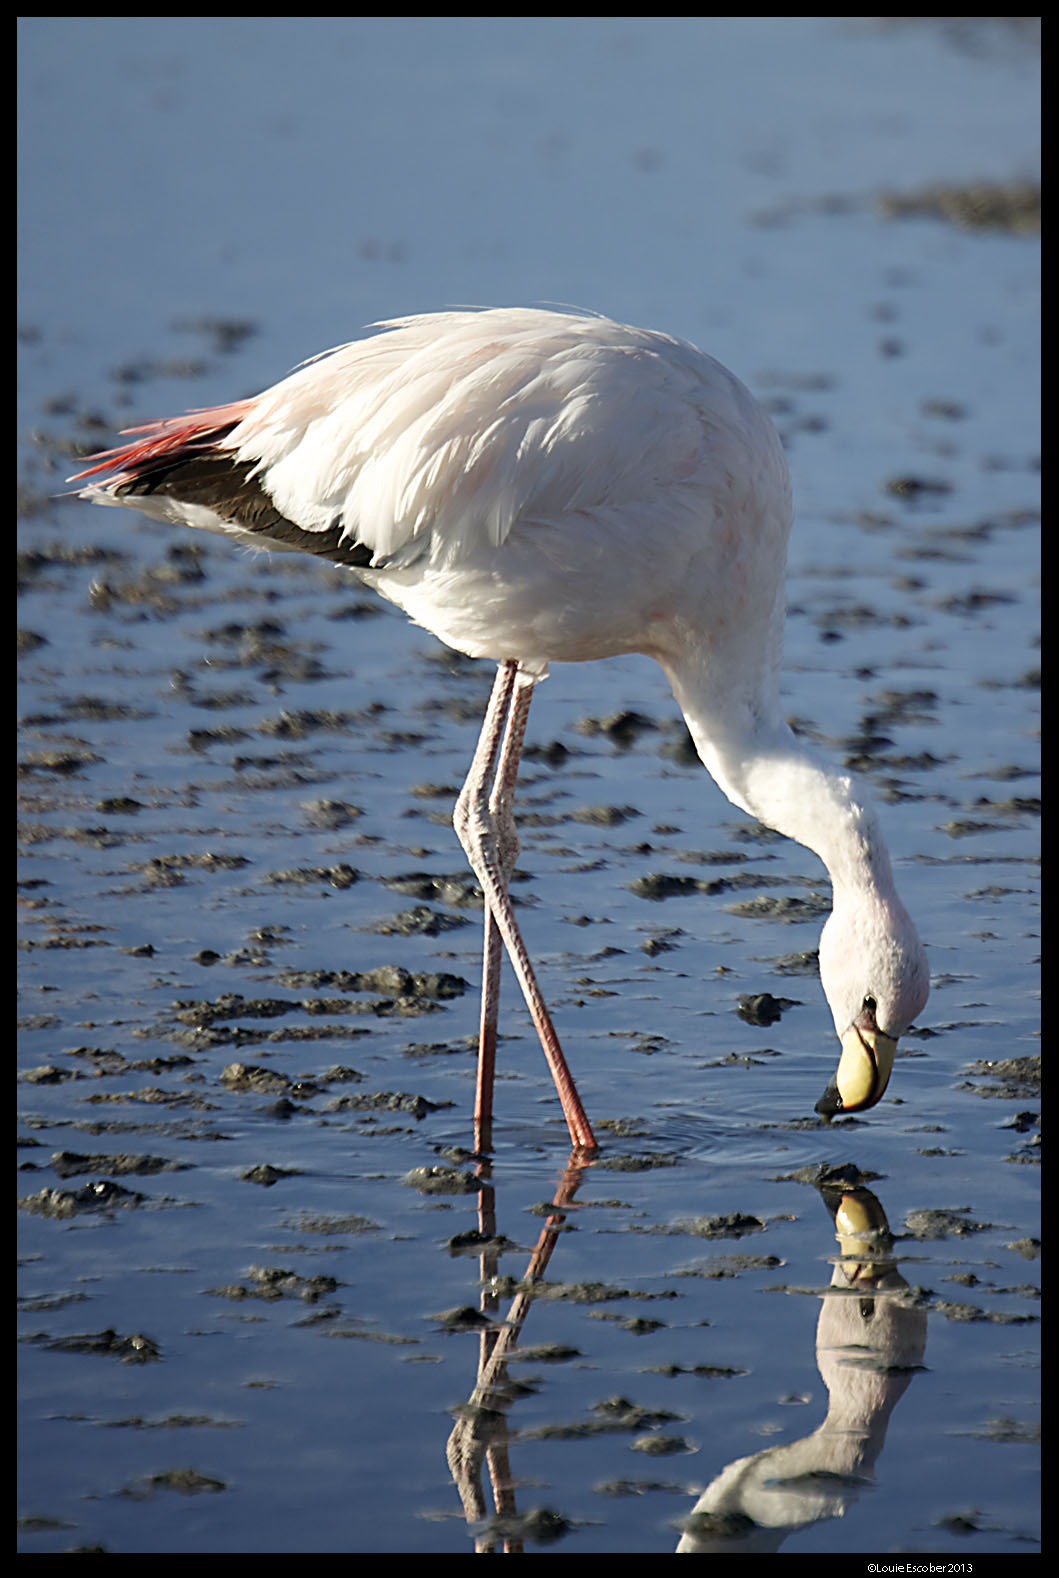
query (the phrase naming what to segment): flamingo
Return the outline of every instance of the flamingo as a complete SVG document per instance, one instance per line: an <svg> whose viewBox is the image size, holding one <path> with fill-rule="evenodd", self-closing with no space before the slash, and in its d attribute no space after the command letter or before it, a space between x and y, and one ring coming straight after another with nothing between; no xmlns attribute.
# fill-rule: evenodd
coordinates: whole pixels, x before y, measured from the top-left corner
<svg viewBox="0 0 1059 1578"><path fill-rule="evenodd" d="M821 760L786 726L779 700L786 554L792 513L789 473L778 435L764 411L736 376L688 342L597 316L504 307L408 316L370 325L376 333L316 356L260 395L128 429L129 443L89 457L82 498L136 508L153 518L218 532L259 549L308 552L346 567L453 649L497 663L496 678L469 774L456 802L453 825L485 897L485 935L475 1115L479 1139L490 1131L502 947L509 956L547 1059L575 1148L597 1145L515 918L508 888L518 847L512 801L532 691L553 663L643 652L662 665L707 772L734 805L816 853L829 872L834 903L819 940L819 975L841 1045L836 1075L816 1107L824 1116L870 1109L887 1089L898 1041L927 1001L929 976L925 951L896 890L877 815L846 775Z"/></svg>

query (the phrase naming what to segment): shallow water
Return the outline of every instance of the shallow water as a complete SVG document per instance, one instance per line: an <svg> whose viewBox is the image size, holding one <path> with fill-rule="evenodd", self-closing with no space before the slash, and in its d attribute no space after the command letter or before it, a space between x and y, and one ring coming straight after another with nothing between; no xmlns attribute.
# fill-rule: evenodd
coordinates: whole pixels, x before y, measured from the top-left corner
<svg viewBox="0 0 1059 1578"><path fill-rule="evenodd" d="M688 1520L701 1550L978 1556L1038 1550L1039 1381L1037 244L1016 207L894 218L877 195L1033 174L1037 54L1018 28L846 27L825 19L631 19L602 22L31 20L23 24L23 210L20 1117L21 1549L48 1551L674 1551ZM480 911L448 819L491 681L338 573L307 561L257 558L57 494L73 443L97 447L128 422L251 391L368 320L458 301L570 300L690 337L732 365L769 405L789 447L799 513L791 556L787 694L792 718L874 787L903 893L930 948L934 993L878 1110L827 1128L812 1107L834 1065L833 1036L812 961L828 887L808 851L758 834L693 763L662 674L642 659L558 669L535 696L521 790L521 919L603 1151L594 1166L569 1174L565 1126L515 987L506 979L493 1156L470 1157ZM497 1330L506 1371L475 1392ZM535 1253L536 1297L517 1292Z"/></svg>

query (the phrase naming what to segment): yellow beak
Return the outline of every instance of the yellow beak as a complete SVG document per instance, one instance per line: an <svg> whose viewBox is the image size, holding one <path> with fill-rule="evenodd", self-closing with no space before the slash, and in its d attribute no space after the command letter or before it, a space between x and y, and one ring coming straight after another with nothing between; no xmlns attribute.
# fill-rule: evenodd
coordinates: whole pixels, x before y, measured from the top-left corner
<svg viewBox="0 0 1059 1578"><path fill-rule="evenodd" d="M826 1116L867 1110L880 1100L888 1085L896 1052L897 1041L866 1022L863 1014L841 1037L841 1054L835 1078L817 1104L816 1110Z"/></svg>

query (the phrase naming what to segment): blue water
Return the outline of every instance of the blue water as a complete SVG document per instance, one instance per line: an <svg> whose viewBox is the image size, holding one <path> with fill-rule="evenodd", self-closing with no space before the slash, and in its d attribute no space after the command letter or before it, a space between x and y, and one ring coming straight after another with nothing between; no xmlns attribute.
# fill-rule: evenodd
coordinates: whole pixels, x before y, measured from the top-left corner
<svg viewBox="0 0 1059 1578"><path fill-rule="evenodd" d="M1035 234L881 214L878 194L1036 174L1039 56L1031 33L999 19L27 18L20 24L20 446L27 572L18 622L43 640L21 659L22 871L19 1197L109 1176L102 1167L64 1177L54 1153L154 1155L170 1170L117 1177L141 1203L58 1218L20 1212L22 1550L463 1552L490 1538L461 1502L444 1446L476 1379L480 1338L436 1317L480 1302L479 1274L521 1277L566 1162L565 1129L526 1017L506 981L492 1187L505 1250L494 1269L449 1244L478 1223L479 1194L422 1194L404 1180L414 1167L468 1163L480 916L444 898L429 907L468 924L430 936L380 930L421 900L392 885L410 873L463 874L447 811L471 754L489 675L438 661L437 643L325 566L252 557L178 533L62 498L70 442L97 447L134 421L252 392L375 319L463 303L568 302L690 338L733 367L770 406L789 450L797 501L787 646L789 713L837 756L886 736L862 770L879 801L900 884L930 949L934 994L881 1106L856 1126L822 1129L811 1109L833 1067L832 1030L817 980L781 972L782 958L815 947L819 923L785 924L739 912L745 897L827 895L818 863L797 846L748 841L746 819L670 748L677 715L662 675L643 659L558 669L535 697L528 744L568 750L529 758L522 779L521 918L605 1156L580 1179L548 1267L520 1340L566 1347L510 1366L522 1390L505 1412L515 1517L545 1506L563 1518L550 1545L510 1518L495 1539L563 1553L671 1552L698 1497L737 1459L812 1436L842 1398L816 1334L836 1250L834 1224L801 1168L855 1162L895 1234L894 1277L927 1346L903 1393L872 1404L882 1443L836 1516L787 1505L774 1545L785 1552L1023 1554L1039 1548L1039 1207L1034 1094L982 1069L1038 1052L1039 249ZM462 975L469 990L413 1015L300 1006L344 993L303 973L393 966ZM763 886L649 903L629 886L652 872L710 877L751 871ZM237 1060L318 1084L281 1112L272 1093L231 1088L221 1071ZM292 1004L272 1017L234 1009L189 1043L189 1006L228 994ZM110 1329L157 1344L156 1361L54 1345ZM340 1096L389 1090L424 1097L429 1112L341 1109ZM624 748L584 725L627 707L656 723ZM600 1405L616 1397L674 1417L600 1432ZM797 1002L767 1028L738 1017L739 997L765 991ZM254 1266L336 1279L262 1299ZM702 1238L695 1220L735 1212L758 1218L748 1237ZM340 799L362 813L342 828L320 829L310 807ZM346 863L360 873L352 887L290 874ZM954 1211L946 1236L914 1236L921 1210ZM599 804L633 808L627 821L601 827L577 814ZM263 1162L290 1173L266 1188L242 1177ZM664 1434L683 1445L650 1457L641 1439ZM317 715L292 734L282 714Z"/></svg>

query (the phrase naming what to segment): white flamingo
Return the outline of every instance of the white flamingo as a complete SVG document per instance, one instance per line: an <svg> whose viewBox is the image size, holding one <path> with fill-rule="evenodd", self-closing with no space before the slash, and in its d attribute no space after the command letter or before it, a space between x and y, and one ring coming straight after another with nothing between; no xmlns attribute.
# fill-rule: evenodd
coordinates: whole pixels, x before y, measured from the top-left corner
<svg viewBox="0 0 1059 1578"><path fill-rule="evenodd" d="M927 956L896 890L877 818L846 776L818 760L785 725L779 703L785 561L791 517L790 479L778 435L760 406L732 373L685 341L594 317L525 308L414 315L374 326L384 331L314 358L259 396L130 429L131 443L96 456L74 481L105 472L81 496L227 535L262 549L309 552L345 566L453 648L500 665L479 742L455 811L454 826L485 896L486 926L476 1123L486 1137L491 1111L501 941L508 951L553 1074L575 1146L596 1144L542 997L513 912L507 885L517 850L512 799L531 692L553 661L591 660L634 651L654 657L667 675L704 765L731 802L817 853L830 873L834 906L820 938L820 976L842 1046L837 1074L817 1110L855 1112L875 1105L887 1087L897 1042L928 998Z"/></svg>

